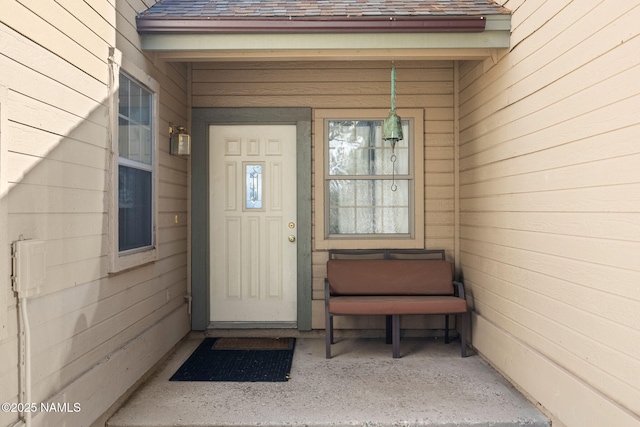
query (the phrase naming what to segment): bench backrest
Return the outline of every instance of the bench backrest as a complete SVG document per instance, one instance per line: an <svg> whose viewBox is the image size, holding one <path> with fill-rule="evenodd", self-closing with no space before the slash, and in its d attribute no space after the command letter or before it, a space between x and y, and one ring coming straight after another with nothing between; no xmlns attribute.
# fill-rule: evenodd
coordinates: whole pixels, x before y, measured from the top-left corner
<svg viewBox="0 0 640 427"><path fill-rule="evenodd" d="M454 295L452 262L439 260L395 260L332 259L327 262L327 276L332 294L347 295Z"/></svg>

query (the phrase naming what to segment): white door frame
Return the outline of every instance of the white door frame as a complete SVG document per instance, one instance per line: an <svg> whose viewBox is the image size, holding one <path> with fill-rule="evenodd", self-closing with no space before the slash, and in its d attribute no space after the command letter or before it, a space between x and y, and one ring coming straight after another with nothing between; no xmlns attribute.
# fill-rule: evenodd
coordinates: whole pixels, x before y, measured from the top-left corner
<svg viewBox="0 0 640 427"><path fill-rule="evenodd" d="M312 273L311 266L311 108L193 108L192 113L191 199L191 302L192 330L206 330L209 326L209 217L209 146L209 125L230 124L236 125L249 124L296 124L297 155L297 244L297 330L311 330Z"/></svg>

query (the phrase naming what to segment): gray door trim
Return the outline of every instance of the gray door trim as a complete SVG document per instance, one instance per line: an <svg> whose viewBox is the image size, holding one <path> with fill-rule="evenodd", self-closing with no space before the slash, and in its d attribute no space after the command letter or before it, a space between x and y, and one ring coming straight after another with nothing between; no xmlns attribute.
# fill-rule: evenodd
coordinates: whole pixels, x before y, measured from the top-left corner
<svg viewBox="0 0 640 427"><path fill-rule="evenodd" d="M312 281L311 236L311 108L193 108L192 113L192 145L191 168L192 191L191 214L192 235L191 244L192 316L192 330L206 330L209 324L209 248L209 145L209 126L224 124L295 124L297 129L297 219L298 225L297 244L297 330L311 330Z"/></svg>

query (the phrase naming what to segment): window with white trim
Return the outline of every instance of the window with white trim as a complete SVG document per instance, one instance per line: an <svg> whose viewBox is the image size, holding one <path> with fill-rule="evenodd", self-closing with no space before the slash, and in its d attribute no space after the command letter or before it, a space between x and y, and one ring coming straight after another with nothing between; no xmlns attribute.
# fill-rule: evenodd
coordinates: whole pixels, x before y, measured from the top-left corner
<svg viewBox="0 0 640 427"><path fill-rule="evenodd" d="M322 248L422 248L424 243L423 111L417 110L397 110L402 119L404 138L396 143L395 147L382 139L382 124L389 110L315 110L315 131L316 219L315 226L317 247Z"/></svg>
<svg viewBox="0 0 640 427"><path fill-rule="evenodd" d="M110 172L109 243L109 272L117 272L153 261L157 259L156 225L157 221L157 178L158 100L159 86L157 82L141 70L126 61L122 65L119 52L114 49L110 52L111 136L112 154Z"/></svg>
<svg viewBox="0 0 640 427"><path fill-rule="evenodd" d="M137 82L120 71L118 96L119 100L118 113L118 250L122 252L153 247L154 243L153 234L154 225L153 216L153 160L152 149L154 142L152 136L152 114L153 94Z"/></svg>

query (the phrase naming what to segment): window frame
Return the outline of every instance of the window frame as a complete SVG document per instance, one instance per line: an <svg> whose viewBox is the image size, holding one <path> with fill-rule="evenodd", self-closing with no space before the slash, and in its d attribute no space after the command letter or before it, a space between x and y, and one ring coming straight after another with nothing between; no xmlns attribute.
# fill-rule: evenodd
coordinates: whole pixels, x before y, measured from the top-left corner
<svg viewBox="0 0 640 427"><path fill-rule="evenodd" d="M159 83L144 71L125 59L117 49L111 48L109 56L109 106L110 110L109 141L109 183L108 194L109 204L108 209L109 273L115 273L156 261L158 257L158 241L157 237L158 219L158 188L159 120L159 99L160 87ZM128 161L119 157L119 81L121 73L151 93L151 164L148 169L151 173L151 219L152 223L151 236L151 245L122 251L119 250L119 168L120 164L127 166Z"/></svg>
<svg viewBox="0 0 640 427"><path fill-rule="evenodd" d="M327 190L329 181L341 178L337 176L329 176L327 128L329 120L383 120L389 115L389 110L383 109L316 109L314 113L314 184L315 214L314 229L315 245L317 249L374 249L387 248L410 249L423 249L425 244L424 222L424 109L397 109L397 114L404 120L408 120L413 144L410 148L410 162L409 219L410 223L408 236L401 235L367 234L360 235L352 234L341 236L328 234L329 214L329 207Z"/></svg>

